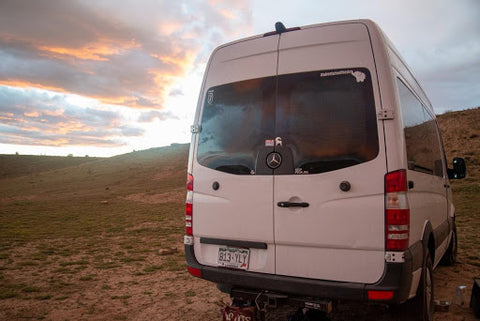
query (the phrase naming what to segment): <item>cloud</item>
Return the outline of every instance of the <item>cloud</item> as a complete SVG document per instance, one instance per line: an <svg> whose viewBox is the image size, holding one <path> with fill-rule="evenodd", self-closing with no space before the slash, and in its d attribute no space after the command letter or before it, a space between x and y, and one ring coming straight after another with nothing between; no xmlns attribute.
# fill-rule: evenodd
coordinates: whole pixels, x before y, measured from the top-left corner
<svg viewBox="0 0 480 321"><path fill-rule="evenodd" d="M125 144L124 137L141 136L145 132L140 127L130 124L119 111L98 109L96 106L84 107L70 103L67 95L50 93L46 91L33 89L25 90L7 87L0 87L0 143L7 144L36 145L64 146L69 145L84 145L108 147L117 147Z"/></svg>
<svg viewBox="0 0 480 321"><path fill-rule="evenodd" d="M0 4L0 84L29 86L76 94L94 98L106 103L145 108L161 108L169 88L178 79L194 68L196 63L206 60L205 50L209 51L230 33L235 33L234 25L249 23L242 19L249 14L239 14L244 7L244 3L232 5L216 1L207 2L203 1L121 1L106 0L93 2L53 0L47 1L3 0Z"/></svg>
<svg viewBox="0 0 480 321"><path fill-rule="evenodd" d="M178 87L178 82L190 73L194 73L205 64L213 47L239 34L239 26L248 25L251 18L247 0L231 3L224 1L208 1L126 0L121 2L114 0L85 1L43 0L35 1L23 0L1 0L0 5L0 143L7 144L60 146L75 145L88 145L110 147L121 146L150 135L147 131L154 127L148 124L155 121L180 120L175 113L175 106L165 106L172 98L183 96L184 88ZM184 116L184 107L178 112ZM80 97L86 101L78 102Z"/></svg>
<svg viewBox="0 0 480 321"><path fill-rule="evenodd" d="M161 121L163 121L169 119L178 119L178 117L169 112L158 111L152 110L153 111L148 111L142 112L139 118L138 119L139 122L151 122L157 119Z"/></svg>

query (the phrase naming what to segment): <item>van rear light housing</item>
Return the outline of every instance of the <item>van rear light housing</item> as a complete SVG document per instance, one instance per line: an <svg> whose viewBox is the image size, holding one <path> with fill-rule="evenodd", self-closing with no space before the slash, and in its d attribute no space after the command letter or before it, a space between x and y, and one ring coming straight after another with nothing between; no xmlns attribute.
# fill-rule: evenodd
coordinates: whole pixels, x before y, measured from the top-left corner
<svg viewBox="0 0 480 321"><path fill-rule="evenodd" d="M193 176L190 174L188 174L187 181L186 185L187 193L185 208L185 230L186 236L192 236L193 234Z"/></svg>
<svg viewBox="0 0 480 321"><path fill-rule="evenodd" d="M393 291L383 291L369 290L368 293L368 300L382 301L383 300L389 300L393 299L394 293Z"/></svg>
<svg viewBox="0 0 480 321"><path fill-rule="evenodd" d="M190 267L188 267L188 270L190 274L196 277L201 277L202 275L201 270L196 268Z"/></svg>
<svg viewBox="0 0 480 321"><path fill-rule="evenodd" d="M394 171L386 174L385 179L385 247L386 251L403 251L407 249L409 244L410 212L407 196L407 192L408 188L406 171L405 169Z"/></svg>

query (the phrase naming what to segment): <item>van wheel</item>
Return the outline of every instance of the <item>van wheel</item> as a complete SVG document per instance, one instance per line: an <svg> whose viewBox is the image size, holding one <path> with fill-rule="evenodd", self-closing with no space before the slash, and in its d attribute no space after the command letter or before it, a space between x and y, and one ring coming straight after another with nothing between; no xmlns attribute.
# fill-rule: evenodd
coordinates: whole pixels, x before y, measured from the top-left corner
<svg viewBox="0 0 480 321"><path fill-rule="evenodd" d="M449 246L440 263L443 265L450 266L454 265L456 263L457 251L457 234L455 222L453 224L452 237Z"/></svg>
<svg viewBox="0 0 480 321"><path fill-rule="evenodd" d="M433 321L434 305L433 267L429 251L427 250L424 260L421 276L419 284L416 295L413 299L409 300L406 304L407 320L418 321Z"/></svg>

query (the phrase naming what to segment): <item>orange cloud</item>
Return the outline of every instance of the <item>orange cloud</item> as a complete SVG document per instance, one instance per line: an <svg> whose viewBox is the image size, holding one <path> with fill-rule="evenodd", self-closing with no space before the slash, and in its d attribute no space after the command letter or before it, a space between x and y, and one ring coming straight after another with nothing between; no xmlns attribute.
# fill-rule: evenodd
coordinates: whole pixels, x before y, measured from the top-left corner
<svg viewBox="0 0 480 321"><path fill-rule="evenodd" d="M236 19L237 17L237 15L232 10L228 9L220 9L219 12L224 18L229 19Z"/></svg>
<svg viewBox="0 0 480 321"><path fill-rule="evenodd" d="M165 70L151 69L150 68L149 72L152 76L153 74L154 82L157 85L148 93L155 95L163 97L171 88L174 82L184 75L193 65L195 59L197 55L197 51L192 50L188 51L177 49L173 54L160 56L158 55L151 55L154 57L169 65L173 66L173 70L166 72Z"/></svg>
<svg viewBox="0 0 480 321"><path fill-rule="evenodd" d="M38 83L35 83L23 80L0 80L0 86L4 86L22 88L34 88L46 90L50 91L54 91L58 92L67 93L67 91L60 87L51 86Z"/></svg>
<svg viewBox="0 0 480 321"><path fill-rule="evenodd" d="M61 59L67 57L72 57L84 60L109 61L108 56L119 54L124 51L136 47L140 47L140 45L136 44L134 40L128 42L110 41L112 40L101 39L100 41L87 44L85 46L78 48L59 47L51 46L38 46L37 49L53 54L57 58Z"/></svg>
<svg viewBox="0 0 480 321"><path fill-rule="evenodd" d="M58 147L65 146L69 145L70 141L68 139L64 138L58 138L54 139L43 139L39 140L39 144L46 146L51 146Z"/></svg>
<svg viewBox="0 0 480 321"><path fill-rule="evenodd" d="M175 32L181 29L183 24L181 22L177 21L162 21L161 24L158 25L159 32L162 34L169 36L171 35Z"/></svg>
<svg viewBox="0 0 480 321"><path fill-rule="evenodd" d="M79 122L75 122L73 121L71 122L59 122L56 126L58 127L56 128L51 130L47 130L47 132L51 132L57 134L66 134L78 131L87 132L92 129L88 126Z"/></svg>
<svg viewBox="0 0 480 321"><path fill-rule="evenodd" d="M24 112L24 116L34 118L36 118L40 116L40 113L36 112L37 111L33 111L31 112Z"/></svg>

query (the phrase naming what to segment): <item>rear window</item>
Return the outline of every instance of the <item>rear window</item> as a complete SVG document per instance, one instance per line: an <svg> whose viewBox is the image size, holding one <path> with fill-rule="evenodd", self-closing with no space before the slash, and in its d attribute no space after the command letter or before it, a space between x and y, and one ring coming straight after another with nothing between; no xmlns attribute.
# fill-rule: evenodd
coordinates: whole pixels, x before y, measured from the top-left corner
<svg viewBox="0 0 480 321"><path fill-rule="evenodd" d="M308 72L282 75L227 84L210 88L207 92L203 108L197 158L201 165L217 170L234 174L314 174L336 170L366 162L375 158L378 153L378 141L375 109L370 72L364 68L352 69ZM266 170L266 155L275 150L283 157L282 167L274 170Z"/></svg>

